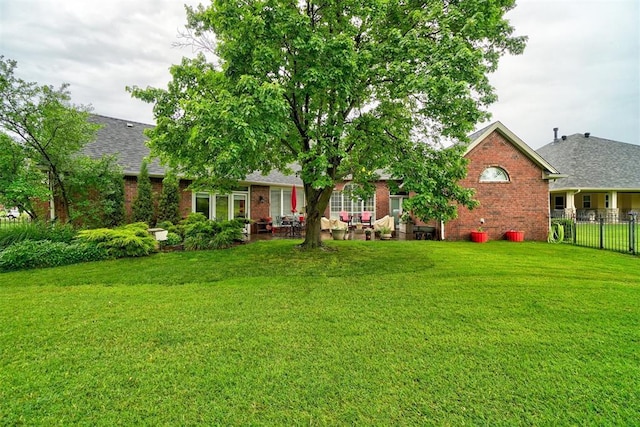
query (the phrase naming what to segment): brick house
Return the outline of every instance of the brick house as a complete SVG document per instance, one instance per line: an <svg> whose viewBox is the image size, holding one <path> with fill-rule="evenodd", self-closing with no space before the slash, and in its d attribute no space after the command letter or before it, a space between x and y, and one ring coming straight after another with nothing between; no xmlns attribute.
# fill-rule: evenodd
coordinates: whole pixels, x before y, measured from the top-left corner
<svg viewBox="0 0 640 427"><path fill-rule="evenodd" d="M483 218L482 228L489 233L490 240L504 239L505 232L509 230L524 231L526 240L546 240L549 227L549 181L562 177L555 168L508 129L500 122L495 122L470 136L470 143L464 156L469 160L467 177L460 184L476 190L475 197L481 204L472 211L460 207L458 218L445 224L443 237L448 240L460 240L469 239L470 231L478 229Z"/></svg>
<svg viewBox="0 0 640 427"><path fill-rule="evenodd" d="M461 184L476 189L480 206L472 212L459 208L459 218L439 228L439 236L448 240L468 240L470 231L478 227L480 217L485 219L484 228L490 232L491 239L500 239L507 230L514 228L524 232L528 240L544 240L548 229L549 217L548 180L559 175L556 170L503 125L497 122L472 135L466 156L470 160L468 177ZM295 175L285 175L277 171L265 175L258 172L250 174L229 194L188 190L189 180L180 180L181 197L180 211L183 216L199 211L209 218L222 219L246 217L260 224L264 218L291 215L291 195L294 188L297 196L297 211L303 211L305 205L302 181ZM137 191L137 178L142 160L149 155L144 130L153 126L93 114L91 121L102 125L95 141L84 147L85 154L96 157L108 154L116 156L125 174L125 203L127 215L131 213L131 207ZM348 182L337 185L323 216L336 219L342 210L355 215L365 211L371 212L374 220L388 215L393 217L397 223L402 212L402 202L409 194L391 194L385 181L376 182L376 193L366 200L352 200L348 195ZM156 160L148 165L153 191L160 194L164 169ZM264 231L254 224L252 232Z"/></svg>

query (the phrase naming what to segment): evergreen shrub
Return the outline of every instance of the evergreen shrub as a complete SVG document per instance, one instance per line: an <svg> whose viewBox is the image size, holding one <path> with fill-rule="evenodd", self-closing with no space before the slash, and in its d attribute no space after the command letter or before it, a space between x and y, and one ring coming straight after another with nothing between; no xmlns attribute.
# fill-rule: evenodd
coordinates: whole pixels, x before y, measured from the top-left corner
<svg viewBox="0 0 640 427"><path fill-rule="evenodd" d="M93 244L102 249L106 250L109 256L117 258L146 256L156 251L156 240L148 232L148 226L146 223L139 222L112 229L100 228L102 229L84 230L79 232L77 240L80 242Z"/></svg>

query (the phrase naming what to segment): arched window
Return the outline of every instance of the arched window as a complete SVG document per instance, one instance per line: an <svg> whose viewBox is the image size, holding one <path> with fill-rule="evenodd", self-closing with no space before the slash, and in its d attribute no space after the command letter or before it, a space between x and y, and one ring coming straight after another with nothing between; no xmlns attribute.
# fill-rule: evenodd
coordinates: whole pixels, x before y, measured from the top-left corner
<svg viewBox="0 0 640 427"><path fill-rule="evenodd" d="M499 167L487 167L482 173L480 177L480 182L509 182L509 177L506 171Z"/></svg>

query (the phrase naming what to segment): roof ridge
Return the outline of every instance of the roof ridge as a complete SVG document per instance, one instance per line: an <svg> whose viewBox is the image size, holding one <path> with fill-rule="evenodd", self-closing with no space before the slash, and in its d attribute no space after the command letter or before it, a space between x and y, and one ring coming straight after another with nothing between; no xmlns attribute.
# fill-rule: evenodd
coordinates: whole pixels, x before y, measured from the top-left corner
<svg viewBox="0 0 640 427"><path fill-rule="evenodd" d="M100 117L117 121L125 123L133 123L142 125L155 127L157 125L137 121L119 118L114 117L105 115L104 114L90 113L91 117L92 116Z"/></svg>

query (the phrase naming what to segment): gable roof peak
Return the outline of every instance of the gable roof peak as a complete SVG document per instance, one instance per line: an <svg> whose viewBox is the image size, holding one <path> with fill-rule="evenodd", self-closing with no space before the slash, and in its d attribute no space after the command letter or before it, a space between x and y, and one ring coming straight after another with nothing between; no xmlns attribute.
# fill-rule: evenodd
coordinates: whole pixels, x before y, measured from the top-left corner
<svg viewBox="0 0 640 427"><path fill-rule="evenodd" d="M546 175L551 178L559 174L558 170L548 162L528 145L510 130L500 121L496 121L482 129L469 136L470 142L465 153L465 155L470 152L483 141L493 132L498 132L516 148L541 168L544 170Z"/></svg>

